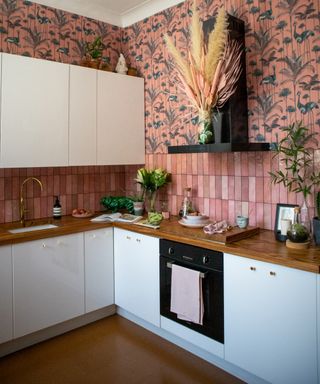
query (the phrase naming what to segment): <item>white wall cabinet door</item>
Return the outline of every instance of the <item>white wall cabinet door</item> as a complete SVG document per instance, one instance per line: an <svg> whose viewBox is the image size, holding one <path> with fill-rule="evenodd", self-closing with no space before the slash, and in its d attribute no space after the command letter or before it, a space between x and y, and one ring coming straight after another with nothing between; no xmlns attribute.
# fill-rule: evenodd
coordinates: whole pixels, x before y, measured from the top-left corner
<svg viewBox="0 0 320 384"><path fill-rule="evenodd" d="M114 228L114 235L115 278L115 303L122 308L143 319L157 326L160 326L159 289L159 239L120 229Z"/></svg>
<svg viewBox="0 0 320 384"><path fill-rule="evenodd" d="M98 93L97 116L97 165L112 164L145 164L145 138L144 115L144 80L141 78L116 74L108 72L98 71Z"/></svg>
<svg viewBox="0 0 320 384"><path fill-rule="evenodd" d="M83 233L57 237L12 245L14 275L14 337L16 338L78 316L84 313L84 262Z"/></svg>
<svg viewBox="0 0 320 384"><path fill-rule="evenodd" d="M13 297L12 286L13 282L12 265L11 246L1 246L0 251L0 343L2 343L11 340L13 337L13 319L12 314L13 310L12 303Z"/></svg>
<svg viewBox="0 0 320 384"><path fill-rule="evenodd" d="M114 304L114 278L113 255L113 228L107 228L98 230L85 232L85 311L88 312L96 310L100 308Z"/></svg>
<svg viewBox="0 0 320 384"><path fill-rule="evenodd" d="M97 90L97 71L92 69L73 65L70 65L70 91L69 114L69 165L73 166L78 165L96 165L96 112Z"/></svg>
<svg viewBox="0 0 320 384"><path fill-rule="evenodd" d="M6 167L22 167L57 166L64 166L68 164L68 106L69 84L69 66L61 63L25 57L17 55L3 54L2 59L2 86L1 109L1 166Z"/></svg>
<svg viewBox="0 0 320 384"><path fill-rule="evenodd" d="M224 268L225 278L225 359L236 365L272 383L286 384L317 383L317 350L316 313L316 274L231 255L225 254Z"/></svg>

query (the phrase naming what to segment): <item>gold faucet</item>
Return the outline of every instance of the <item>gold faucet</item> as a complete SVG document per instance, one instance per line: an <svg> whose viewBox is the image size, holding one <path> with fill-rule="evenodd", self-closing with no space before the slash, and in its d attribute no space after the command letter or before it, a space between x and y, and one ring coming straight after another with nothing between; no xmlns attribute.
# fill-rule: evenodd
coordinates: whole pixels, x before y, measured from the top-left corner
<svg viewBox="0 0 320 384"><path fill-rule="evenodd" d="M22 182L20 190L20 203L19 207L20 213L20 222L24 228L25 226L25 214L27 211L25 208L24 200L23 195L23 189L25 184L30 180L36 181L40 186L42 192L43 188L43 186L41 181L38 178L34 177L28 177Z"/></svg>

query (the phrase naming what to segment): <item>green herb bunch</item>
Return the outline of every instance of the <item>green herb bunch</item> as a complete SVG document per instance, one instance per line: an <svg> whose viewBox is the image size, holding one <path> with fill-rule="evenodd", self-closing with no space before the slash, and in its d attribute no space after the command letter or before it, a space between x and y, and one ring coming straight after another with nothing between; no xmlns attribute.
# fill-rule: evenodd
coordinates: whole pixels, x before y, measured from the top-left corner
<svg viewBox="0 0 320 384"><path fill-rule="evenodd" d="M320 185L320 172L312 172L312 152L313 154L312 144L317 145L317 141L315 137L318 133L309 133L308 128L305 127L301 121L292 124L282 129L286 136L276 144L274 157L280 156L280 162L284 164L284 170L281 170L269 173L272 179L272 183L277 184L282 184L290 191L298 193L302 192L304 198L311 194L313 185Z"/></svg>

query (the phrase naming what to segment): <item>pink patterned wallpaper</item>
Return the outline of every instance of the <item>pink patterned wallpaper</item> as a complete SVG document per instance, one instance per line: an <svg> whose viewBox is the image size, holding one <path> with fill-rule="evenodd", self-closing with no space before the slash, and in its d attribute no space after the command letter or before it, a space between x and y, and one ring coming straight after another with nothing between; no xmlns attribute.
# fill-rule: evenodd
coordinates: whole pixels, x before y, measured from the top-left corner
<svg viewBox="0 0 320 384"><path fill-rule="evenodd" d="M240 153L218 154L168 155L166 146L193 143L197 140L197 128L193 119L195 115L186 98L174 82L168 54L162 37L166 33L170 34L181 51L185 51L188 44L191 0L168 9L125 29L122 37L123 49L130 64L137 67L146 79L145 95L146 101L146 163L148 167L163 166L173 173L173 184L168 188L169 206L174 213L178 213L183 196L183 187L192 186L194 199L199 210L215 219L228 219L232 224L237 214L249 215L251 224L270 229L274 223L276 203L300 203L300 198L278 186L271 186L269 173L272 161L270 153ZM244 20L246 25L247 73L250 141L276 141L280 127L301 119L315 132L320 132L320 55L320 30L319 26L320 12L320 0L296 0L246 1L236 0L214 1L198 0L198 8L204 21L215 13L222 3L229 13ZM316 150L314 166L319 169L320 151ZM309 206L314 206L312 197ZM273 159L273 167L278 167Z"/></svg>

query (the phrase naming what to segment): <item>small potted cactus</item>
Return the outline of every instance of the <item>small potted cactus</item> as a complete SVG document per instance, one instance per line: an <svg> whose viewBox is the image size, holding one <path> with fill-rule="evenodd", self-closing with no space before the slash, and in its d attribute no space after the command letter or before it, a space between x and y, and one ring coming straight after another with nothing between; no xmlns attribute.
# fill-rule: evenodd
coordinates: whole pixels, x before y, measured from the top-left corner
<svg viewBox="0 0 320 384"><path fill-rule="evenodd" d="M315 202L315 206L317 217L316 215L313 219L313 230L314 238L316 245L320 245L320 192L319 190L316 194Z"/></svg>

